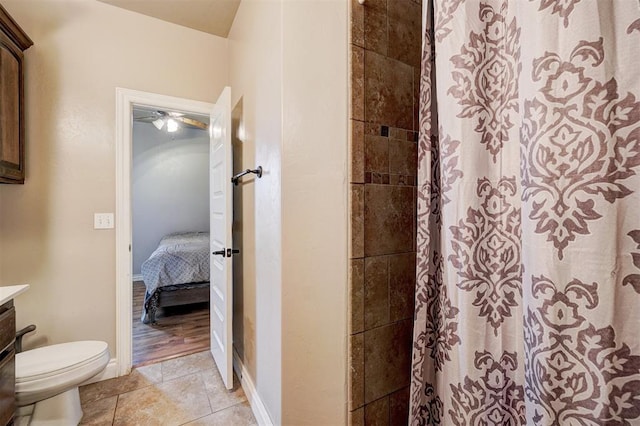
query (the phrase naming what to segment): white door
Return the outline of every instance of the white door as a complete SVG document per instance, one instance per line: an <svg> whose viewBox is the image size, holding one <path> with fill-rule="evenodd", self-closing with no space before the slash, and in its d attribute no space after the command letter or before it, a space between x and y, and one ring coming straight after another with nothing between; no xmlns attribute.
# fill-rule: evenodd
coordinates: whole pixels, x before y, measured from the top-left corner
<svg viewBox="0 0 640 426"><path fill-rule="evenodd" d="M231 109L230 87L226 87L222 92L211 115L210 134L210 234L211 238L210 279L210 330L211 338L210 349L226 387L230 390L233 386L232 357L232 265L232 192Z"/></svg>

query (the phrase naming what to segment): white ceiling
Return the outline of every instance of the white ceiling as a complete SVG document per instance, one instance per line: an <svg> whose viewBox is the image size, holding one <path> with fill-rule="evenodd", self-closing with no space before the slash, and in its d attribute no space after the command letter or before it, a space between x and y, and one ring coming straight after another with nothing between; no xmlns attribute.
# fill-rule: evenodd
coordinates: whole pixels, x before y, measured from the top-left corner
<svg viewBox="0 0 640 426"><path fill-rule="evenodd" d="M233 22L240 0L97 0L105 3L166 21L226 38Z"/></svg>

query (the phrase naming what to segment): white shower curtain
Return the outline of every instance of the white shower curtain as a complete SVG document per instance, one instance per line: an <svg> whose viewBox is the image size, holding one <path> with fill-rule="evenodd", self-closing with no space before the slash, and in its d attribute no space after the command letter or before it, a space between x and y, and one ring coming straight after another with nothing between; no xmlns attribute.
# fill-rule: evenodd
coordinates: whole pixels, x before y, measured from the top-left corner
<svg viewBox="0 0 640 426"><path fill-rule="evenodd" d="M424 0L427 13L422 70L419 156L418 261L410 417L411 425L640 425L640 3L634 0Z"/></svg>

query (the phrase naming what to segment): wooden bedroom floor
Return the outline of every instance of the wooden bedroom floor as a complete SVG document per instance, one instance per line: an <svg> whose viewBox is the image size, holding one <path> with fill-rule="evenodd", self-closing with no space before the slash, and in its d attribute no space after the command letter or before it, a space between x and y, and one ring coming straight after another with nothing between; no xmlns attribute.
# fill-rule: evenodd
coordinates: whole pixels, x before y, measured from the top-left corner
<svg viewBox="0 0 640 426"><path fill-rule="evenodd" d="M154 325L143 324L140 320L144 298L145 288L143 281L135 281L133 285L133 316L132 339L132 360L133 366L141 366L154 363L199 352L210 349L209 318L209 303L202 303L159 309L156 317L158 322Z"/></svg>

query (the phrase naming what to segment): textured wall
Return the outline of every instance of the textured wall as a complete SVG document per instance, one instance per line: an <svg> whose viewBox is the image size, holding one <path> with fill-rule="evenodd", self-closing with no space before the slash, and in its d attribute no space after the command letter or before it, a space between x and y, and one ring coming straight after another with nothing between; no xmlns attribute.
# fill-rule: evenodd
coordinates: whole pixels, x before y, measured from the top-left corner
<svg viewBox="0 0 640 426"><path fill-rule="evenodd" d="M282 89L282 5L280 1L260 1L246 0L241 2L229 36L230 85L232 89L234 164L236 171L261 165L265 171L261 179L247 177L244 183L234 189L234 216L234 242L241 250L240 257L234 259L234 347L243 363L272 421L276 424L281 423L282 411L281 371L282 367L281 335L282 229L281 199Z"/></svg>
<svg viewBox="0 0 640 426"><path fill-rule="evenodd" d="M31 323L37 324L38 330L27 337L27 346L76 340L95 339L108 341L111 353L115 354L116 319L115 230L93 230L93 212L115 212L115 87L122 87L211 102L227 83L227 40L127 11L92 0L2 0L3 5L35 42L26 53L26 184L0 186L0 238L2 249L0 285L31 283L30 290L16 299L19 327Z"/></svg>
<svg viewBox="0 0 640 426"><path fill-rule="evenodd" d="M283 167L282 171L283 215L282 352L283 425L342 425L347 421L347 399L346 382L347 358L348 194L347 177L348 147L348 3L342 0L297 1L283 0Z"/></svg>
<svg viewBox="0 0 640 426"><path fill-rule="evenodd" d="M133 122L132 174L132 273L136 275L141 273L141 265L157 247L160 240L164 235L174 232L209 232L209 135L207 131L181 127L174 133L167 132L164 128L159 130L150 123Z"/></svg>
<svg viewBox="0 0 640 426"><path fill-rule="evenodd" d="M349 420L351 424L406 424L408 413L414 287L415 283L415 247L418 101L421 37L421 0L367 0L364 6L351 0L351 173L350 331Z"/></svg>
<svg viewBox="0 0 640 426"><path fill-rule="evenodd" d="M235 214L234 230L240 229L243 252L236 273L234 297L234 345L253 380L274 424L295 425L338 425L346 423L346 376L347 234L348 44L348 4L341 0L321 1L266 1L246 0L241 3L230 34L230 75L235 110L234 121L240 130L235 132L234 149L239 150L234 167L241 169L263 165L264 176L240 187L234 200L241 203L241 211Z"/></svg>

